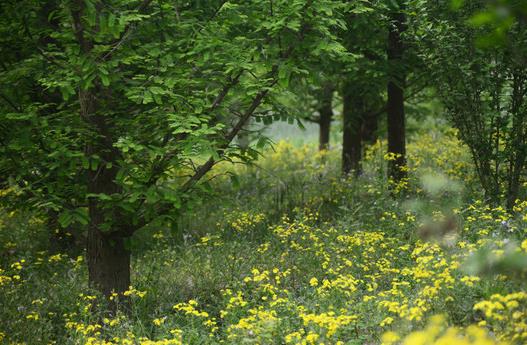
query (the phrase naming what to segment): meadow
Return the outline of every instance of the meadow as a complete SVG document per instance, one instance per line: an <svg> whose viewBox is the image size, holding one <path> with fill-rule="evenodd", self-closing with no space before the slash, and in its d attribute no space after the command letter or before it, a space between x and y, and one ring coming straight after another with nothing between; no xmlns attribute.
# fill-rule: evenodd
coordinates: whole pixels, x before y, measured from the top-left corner
<svg viewBox="0 0 527 345"><path fill-rule="evenodd" d="M28 211L0 212L0 344L143 344L365 344L446 345L527 344L527 295L524 270L527 247L527 200L517 200L513 212L484 203L468 150L457 138L457 131L441 123L413 133L408 145L408 178L395 185L385 177L387 162L394 158L386 154L386 142L380 140L366 148L361 177L341 178L338 146L320 152L314 143L295 144L280 139L250 166L224 163L213 168L211 196L192 203L173 226L142 230L132 237L132 285L124 296L112 296L118 307L112 314L103 306L108 302L87 285L87 272L82 247L59 253L48 248L48 231L42 218Z"/></svg>

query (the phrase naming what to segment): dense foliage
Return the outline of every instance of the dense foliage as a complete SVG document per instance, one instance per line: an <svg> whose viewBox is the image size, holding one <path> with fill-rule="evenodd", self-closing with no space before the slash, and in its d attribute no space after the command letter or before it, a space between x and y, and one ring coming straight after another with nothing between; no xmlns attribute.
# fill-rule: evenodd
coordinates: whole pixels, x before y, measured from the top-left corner
<svg viewBox="0 0 527 345"><path fill-rule="evenodd" d="M527 106L526 97L527 67L525 63L527 57L526 32L524 22L511 23L506 33L502 33L503 41L499 49L493 49L487 46L481 46L481 38L491 34L487 27L467 25L467 21L477 21L472 16L478 2L472 2L471 8L445 15L445 7L435 8L421 6L419 20L426 18L434 25L423 31L420 25L416 24L421 44L425 43L426 49L422 49L422 55L429 68L429 73L434 76L436 86L448 114L463 140L470 148L481 183L487 194L486 198L497 205L504 195L510 210L519 196L522 176L527 160L527 136L525 132L527 125Z"/></svg>
<svg viewBox="0 0 527 345"><path fill-rule="evenodd" d="M233 145L233 140L259 107L272 102L272 95L287 85L290 78L305 73L303 65L313 59L346 54L331 33L332 29L343 25L334 9L341 5L330 1L221 2L181 4L177 2L127 1L103 2L98 1L48 2L19 1L2 4L4 44L24 45L19 49L4 53L2 81L10 92L3 95L5 102L1 117L3 140L1 160L4 187L17 188L14 194L27 207L39 207L65 227L75 223L88 226L87 243L90 280L108 295L114 290L122 293L129 286L129 252L126 241L135 231L153 223L167 223L192 195L188 193L218 161L235 158L246 160L255 155ZM278 116L271 111L265 118Z"/></svg>

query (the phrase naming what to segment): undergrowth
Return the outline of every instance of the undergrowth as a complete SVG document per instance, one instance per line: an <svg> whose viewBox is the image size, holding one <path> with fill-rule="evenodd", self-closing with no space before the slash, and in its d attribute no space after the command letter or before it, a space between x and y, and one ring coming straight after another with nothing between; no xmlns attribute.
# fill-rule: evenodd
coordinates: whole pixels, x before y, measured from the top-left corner
<svg viewBox="0 0 527 345"><path fill-rule="evenodd" d="M382 140L367 148L361 177L344 179L340 175L339 150L317 151L314 145L296 146L280 141L251 167L223 163L216 169L209 197L200 203L194 202L173 226L146 229L132 239L133 259L133 285L125 296L131 300L130 309L112 314L105 313L104 300L86 285L87 275L82 252L56 253L47 249L49 235L42 219L28 211L1 213L0 220L0 342L11 344L394 344L482 344L523 343L527 341L527 296L522 273L494 269L497 262L526 252L527 202L518 201L512 214L499 207L487 206L482 199L467 151L450 128L415 135L408 147L409 179L397 185L385 179L386 145Z"/></svg>

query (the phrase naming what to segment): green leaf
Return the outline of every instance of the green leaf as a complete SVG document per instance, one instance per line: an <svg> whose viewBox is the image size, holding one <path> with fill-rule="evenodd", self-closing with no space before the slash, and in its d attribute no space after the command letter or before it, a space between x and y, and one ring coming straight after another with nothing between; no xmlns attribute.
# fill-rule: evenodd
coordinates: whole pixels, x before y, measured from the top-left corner
<svg viewBox="0 0 527 345"><path fill-rule="evenodd" d="M267 137L263 137L263 136L259 138L257 142L256 147L259 150L263 150L269 142L269 139Z"/></svg>
<svg viewBox="0 0 527 345"><path fill-rule="evenodd" d="M66 210L61 213L58 218L59 223L63 229L67 227L73 222L73 218L72 213L68 210Z"/></svg>
<svg viewBox="0 0 527 345"><path fill-rule="evenodd" d="M100 74L101 81L103 85L104 86L106 87L110 85L110 81L108 76L103 74Z"/></svg>

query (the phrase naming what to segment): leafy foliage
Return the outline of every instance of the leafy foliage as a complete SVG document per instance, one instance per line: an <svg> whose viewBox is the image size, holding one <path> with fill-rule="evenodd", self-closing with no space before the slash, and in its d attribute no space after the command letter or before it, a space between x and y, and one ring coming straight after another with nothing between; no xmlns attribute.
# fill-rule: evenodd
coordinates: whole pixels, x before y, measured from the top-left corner
<svg viewBox="0 0 527 345"><path fill-rule="evenodd" d="M444 6L435 7L422 4L420 18L423 23L415 26L415 34L419 36L425 48L421 50L421 56L426 61L443 103L452 122L459 130L459 134L463 141L469 145L482 186L486 190L488 199L495 203L505 199L510 210L519 196L523 176L522 172L526 163L526 111L525 88L527 72L524 62L527 51L525 45L525 31L520 23L512 25L506 35L507 43L499 49L487 49L478 46L477 41L481 34L488 32L486 28L475 28L467 24L468 19L481 4L477 1L470 1L466 5L461 12L449 13Z"/></svg>

